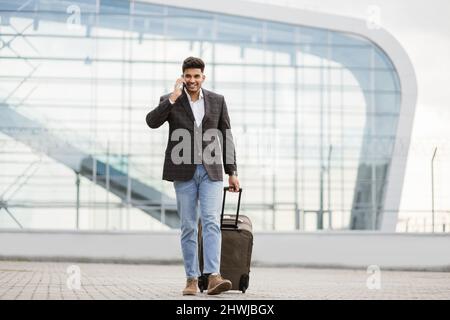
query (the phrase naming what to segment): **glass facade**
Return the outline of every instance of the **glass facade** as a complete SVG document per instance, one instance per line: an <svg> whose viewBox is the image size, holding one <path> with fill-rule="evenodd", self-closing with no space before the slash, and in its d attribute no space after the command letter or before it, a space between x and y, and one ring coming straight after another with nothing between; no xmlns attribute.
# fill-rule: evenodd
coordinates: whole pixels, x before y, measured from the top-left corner
<svg viewBox="0 0 450 320"><path fill-rule="evenodd" d="M226 96L237 152L238 169L243 192L241 212L251 217L256 230L375 229L379 225L387 176L398 122L401 94L398 76L391 62L381 48L359 36L334 31L138 2L116 1L1 1L0 6L0 144L0 191L3 208L0 212L0 227L54 228L63 229L166 229L175 198L172 184L160 180L168 131L167 124L157 130L148 129L145 122L145 115L157 105L161 95L170 92L176 79L181 73L181 63L188 56L199 56L206 62L204 87ZM233 197L228 197L231 213ZM86 165L77 171L79 161Z"/></svg>

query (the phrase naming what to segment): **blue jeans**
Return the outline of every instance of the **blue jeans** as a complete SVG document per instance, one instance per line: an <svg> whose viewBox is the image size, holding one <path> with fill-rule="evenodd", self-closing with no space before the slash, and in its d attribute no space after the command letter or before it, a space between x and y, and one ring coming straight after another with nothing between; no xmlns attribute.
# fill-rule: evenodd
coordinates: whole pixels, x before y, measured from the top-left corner
<svg viewBox="0 0 450 320"><path fill-rule="evenodd" d="M192 278L200 276L198 253L198 202L200 205L200 214L202 226L204 273L220 273L221 235L220 224L221 202L223 194L223 181L211 181L203 165L197 165L196 170L192 179L187 181L174 181L174 186L176 193L177 203L177 207L181 220L181 246L183 255L185 271L188 278Z"/></svg>

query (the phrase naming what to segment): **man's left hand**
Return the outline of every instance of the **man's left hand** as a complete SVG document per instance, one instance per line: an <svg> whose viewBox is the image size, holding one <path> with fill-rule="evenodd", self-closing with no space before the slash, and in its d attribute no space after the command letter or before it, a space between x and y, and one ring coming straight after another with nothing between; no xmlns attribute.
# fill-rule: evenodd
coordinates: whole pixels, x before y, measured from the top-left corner
<svg viewBox="0 0 450 320"><path fill-rule="evenodd" d="M230 175L229 178L229 191L232 192L239 192L240 187L238 177L233 175Z"/></svg>

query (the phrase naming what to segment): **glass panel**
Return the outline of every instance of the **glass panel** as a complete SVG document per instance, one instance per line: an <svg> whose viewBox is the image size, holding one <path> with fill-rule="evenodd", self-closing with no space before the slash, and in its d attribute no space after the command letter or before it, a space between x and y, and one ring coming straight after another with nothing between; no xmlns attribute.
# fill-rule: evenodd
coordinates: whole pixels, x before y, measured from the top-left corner
<svg viewBox="0 0 450 320"><path fill-rule="evenodd" d="M331 209L334 228L349 229L357 208L366 207L369 218L376 214L371 208L383 208L382 197L397 127L401 93L398 77L390 60L381 49L364 38L334 31L137 2L101 1L98 15L96 1L74 1L82 13L79 26L67 25L67 7L59 1L41 1L36 13L30 4L23 8L34 13L14 12L7 18L2 17L2 40L9 45L1 48L0 97L6 104L1 106L3 113L12 109L59 140L40 141L38 135L30 135L32 143L21 143L4 127L0 134L2 144L0 192L7 190L29 165L40 166L39 174L30 179L23 191L14 195L13 203L41 204L33 210L16 209L25 226L31 228L75 228L76 189L74 168L66 161L51 154L52 147L63 155L69 149L81 158L89 156L113 166L125 183L119 196L87 174L81 179L80 220L82 229L168 229L160 220L163 207L176 204L172 183L160 181L168 132L166 123L159 130L150 130L145 123L145 115L157 105L161 96L171 91L175 80L180 75L183 58L197 55L206 61L204 88L225 95L236 142L239 173L247 188L242 210L254 219L254 230L272 229L285 230L294 228L295 208L305 211L305 230L316 230L318 209ZM158 195L142 205L128 206L127 193L137 186L145 186ZM1 11L17 10L17 2L4 0L0 6ZM62 204L61 217L56 218L53 213L59 200ZM12 129L18 132L29 130L23 122ZM160 213L154 219L149 213L150 206ZM11 225L0 216L0 227ZM35 150L36 144L41 147L38 155ZM105 173L97 179L107 179ZM366 216L357 216L365 222Z"/></svg>

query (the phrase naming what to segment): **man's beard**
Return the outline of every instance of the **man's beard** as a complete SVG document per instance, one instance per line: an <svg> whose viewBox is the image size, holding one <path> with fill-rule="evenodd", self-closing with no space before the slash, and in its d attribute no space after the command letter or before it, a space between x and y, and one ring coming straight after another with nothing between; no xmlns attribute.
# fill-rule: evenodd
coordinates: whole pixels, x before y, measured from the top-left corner
<svg viewBox="0 0 450 320"><path fill-rule="evenodd" d="M196 85L197 89L191 89L188 87L186 87L188 92L195 94L199 92L201 88L201 86L197 86Z"/></svg>

